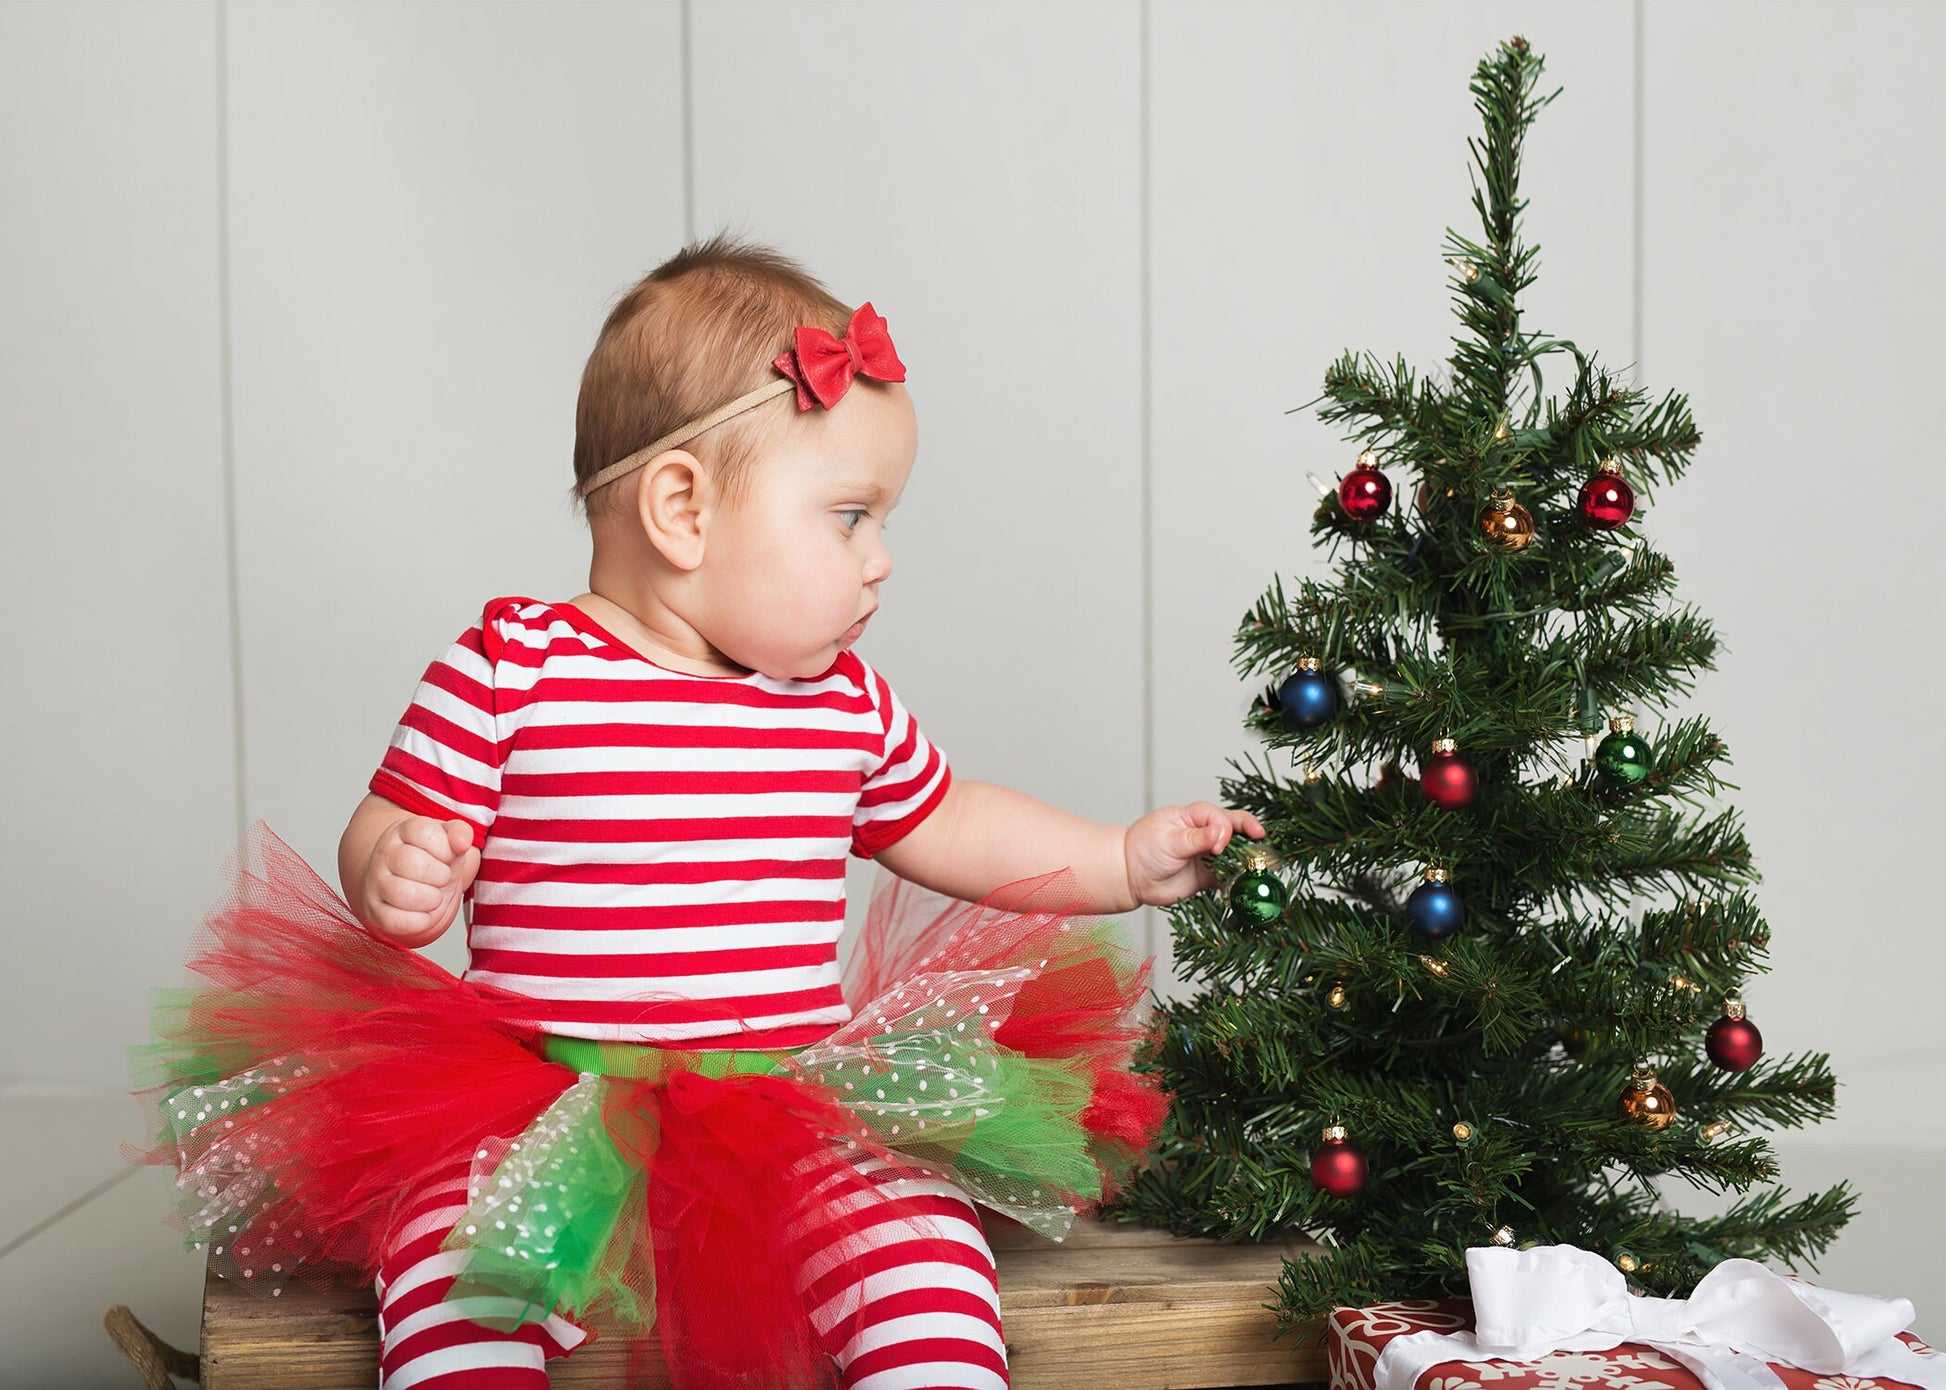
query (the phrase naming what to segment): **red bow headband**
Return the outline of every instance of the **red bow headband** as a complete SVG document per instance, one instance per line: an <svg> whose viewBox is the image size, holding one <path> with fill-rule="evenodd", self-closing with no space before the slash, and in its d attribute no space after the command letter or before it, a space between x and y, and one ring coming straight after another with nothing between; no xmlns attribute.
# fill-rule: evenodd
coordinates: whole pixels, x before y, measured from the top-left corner
<svg viewBox="0 0 1946 1390"><path fill-rule="evenodd" d="M772 365L785 379L771 381L676 429L591 476L578 489L584 497L641 466L658 453L688 441L731 418L795 388L800 413L817 404L829 410L842 398L857 374L885 382L904 382L907 372L890 339L885 321L867 301L853 312L842 338L810 325L795 327L793 348L774 359Z"/></svg>

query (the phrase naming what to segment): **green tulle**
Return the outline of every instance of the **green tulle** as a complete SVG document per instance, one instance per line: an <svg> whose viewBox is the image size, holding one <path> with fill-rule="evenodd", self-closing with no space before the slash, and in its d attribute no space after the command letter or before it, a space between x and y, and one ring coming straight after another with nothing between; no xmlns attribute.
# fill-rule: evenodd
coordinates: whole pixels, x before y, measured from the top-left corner
<svg viewBox="0 0 1946 1390"><path fill-rule="evenodd" d="M231 1048L228 1058L197 1020L205 1015L204 991L185 988L154 991L151 1015L151 1041L126 1048L131 1071L137 1090L157 1090L166 1094L197 1083L214 1083L227 1074L247 1068L253 1060L241 1047ZM169 1138L166 1128L161 1140Z"/></svg>
<svg viewBox="0 0 1946 1390"><path fill-rule="evenodd" d="M273 1095L254 1074L258 1060L245 1045L222 1046L207 1022L213 1001L212 990L184 988L154 991L150 1042L127 1048L131 1071L138 1089L157 1092L160 1122L149 1146L154 1149L173 1149L180 1145L196 1125L209 1119L215 1104L204 1093L221 1089L228 1100L263 1103ZM192 1246L206 1237L192 1230L184 1238Z"/></svg>
<svg viewBox="0 0 1946 1390"><path fill-rule="evenodd" d="M604 1124L605 1081L588 1075L565 1092L509 1147L442 1246L469 1253L458 1284L462 1293L485 1301L494 1293L508 1300L479 1319L504 1329L525 1322L543 1322L555 1309L582 1316L599 1307L621 1321L645 1326L653 1321L653 1287L641 1288L623 1279L632 1246L644 1236L645 1174L621 1155ZM652 1281L652 1260L640 1261L637 1280Z"/></svg>
<svg viewBox="0 0 1946 1390"><path fill-rule="evenodd" d="M893 1038L875 1048L893 1064L874 1068L870 1096L851 1107L887 1146L944 1169L971 1195L1049 1235L1063 1235L1073 1219L1071 1199L1099 1200L1103 1182L1079 1119L1090 1097L1090 1081L1059 1062L1016 1055L989 1044L941 1048L937 1033Z"/></svg>
<svg viewBox="0 0 1946 1390"><path fill-rule="evenodd" d="M979 1201L1057 1240L1072 1226L1075 1203L1099 1201L1104 1183L1081 1121L1092 1085L1077 1063L1026 1057L996 1045L984 1027L968 1034L936 1027L888 1033L853 1047L812 1046L790 1064L768 1068L832 1090L874 1142L953 1182ZM605 1124L611 1082L587 1072L504 1151L482 1148L475 1171L498 1159L443 1247L469 1253L459 1281L472 1317L496 1326L543 1321L555 1310L583 1318L595 1311L644 1332L654 1321L653 1261L645 1228L645 1174L621 1155ZM697 1069L720 1076L755 1065L731 1066L719 1054L699 1053Z"/></svg>

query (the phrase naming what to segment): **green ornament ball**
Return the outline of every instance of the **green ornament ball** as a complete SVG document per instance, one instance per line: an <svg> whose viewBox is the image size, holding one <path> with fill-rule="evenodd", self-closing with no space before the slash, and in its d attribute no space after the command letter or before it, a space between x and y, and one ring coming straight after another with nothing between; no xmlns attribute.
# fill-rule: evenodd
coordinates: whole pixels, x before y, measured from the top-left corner
<svg viewBox="0 0 1946 1390"><path fill-rule="evenodd" d="M1563 1046L1568 1056L1578 1062L1587 1062L1602 1051L1602 1038L1590 1029L1574 1027L1565 1030L1562 1036Z"/></svg>
<svg viewBox="0 0 1946 1390"><path fill-rule="evenodd" d="M1287 889L1275 873L1266 869L1254 869L1244 873L1233 884L1230 891L1230 902L1233 913L1251 924L1266 925L1275 922L1282 916L1288 900Z"/></svg>
<svg viewBox="0 0 1946 1390"><path fill-rule="evenodd" d="M1612 785L1636 786L1648 777L1654 756L1647 741L1633 731L1632 720L1616 719L1611 721L1611 731L1598 745L1595 752L1595 764L1600 775Z"/></svg>

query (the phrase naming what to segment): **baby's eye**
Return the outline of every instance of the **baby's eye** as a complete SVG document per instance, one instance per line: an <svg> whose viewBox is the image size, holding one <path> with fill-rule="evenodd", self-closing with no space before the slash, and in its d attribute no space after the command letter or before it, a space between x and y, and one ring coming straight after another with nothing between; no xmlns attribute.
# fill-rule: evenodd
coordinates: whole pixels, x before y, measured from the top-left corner
<svg viewBox="0 0 1946 1390"><path fill-rule="evenodd" d="M839 513L847 533L854 530L861 521L871 513L866 509L849 509Z"/></svg>

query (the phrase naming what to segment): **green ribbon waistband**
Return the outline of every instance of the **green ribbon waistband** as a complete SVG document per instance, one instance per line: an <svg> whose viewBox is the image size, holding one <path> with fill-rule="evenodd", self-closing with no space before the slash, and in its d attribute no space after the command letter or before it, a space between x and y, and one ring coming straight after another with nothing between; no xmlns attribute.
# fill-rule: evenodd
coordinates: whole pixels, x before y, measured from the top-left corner
<svg viewBox="0 0 1946 1390"><path fill-rule="evenodd" d="M790 1052L725 1049L686 1050L659 1045L545 1035L542 1053L545 1059L576 1071L612 1077L658 1080L675 1070L689 1070L718 1080L733 1074L748 1075L783 1074Z"/></svg>

